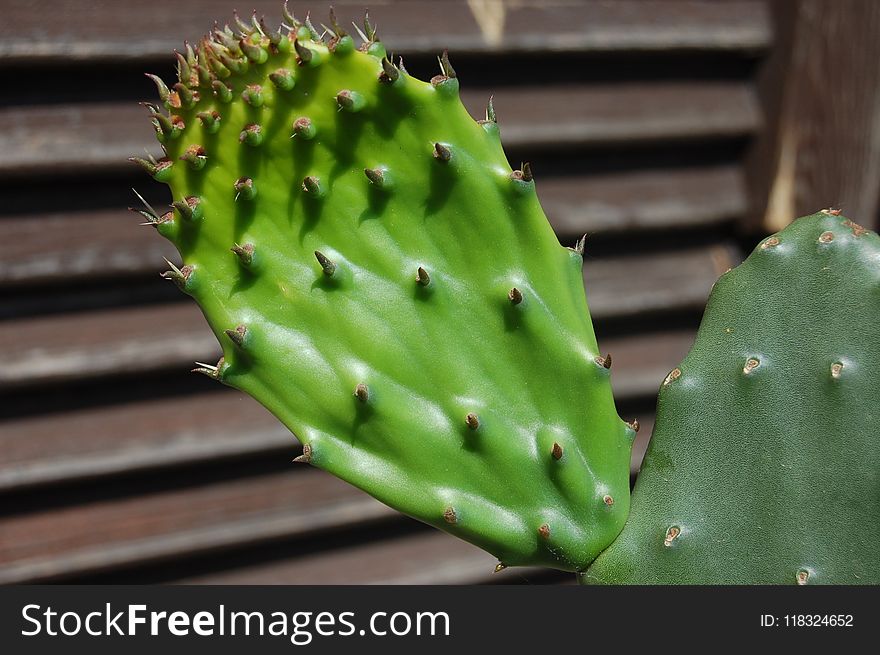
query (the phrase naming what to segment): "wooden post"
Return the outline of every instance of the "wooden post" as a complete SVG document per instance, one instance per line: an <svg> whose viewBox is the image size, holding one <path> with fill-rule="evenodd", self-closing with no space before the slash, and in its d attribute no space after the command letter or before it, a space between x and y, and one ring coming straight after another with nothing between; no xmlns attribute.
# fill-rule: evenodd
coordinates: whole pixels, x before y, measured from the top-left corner
<svg viewBox="0 0 880 655"><path fill-rule="evenodd" d="M754 220L749 229L770 232L779 230L796 217L829 207L840 208L851 219L876 227L880 186L880 2L861 0L842 2L835 0L774 1L772 5L777 31L775 51L760 74L759 87L767 121L763 135L752 146L746 160Z"/></svg>

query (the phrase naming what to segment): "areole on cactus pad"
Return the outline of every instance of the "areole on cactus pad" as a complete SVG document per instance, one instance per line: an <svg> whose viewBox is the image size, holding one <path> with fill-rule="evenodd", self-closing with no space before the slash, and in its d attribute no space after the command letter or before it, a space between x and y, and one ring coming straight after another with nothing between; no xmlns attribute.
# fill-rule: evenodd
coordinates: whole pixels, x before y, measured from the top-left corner
<svg viewBox="0 0 880 655"><path fill-rule="evenodd" d="M218 365L199 365L201 371L256 397L304 443L303 460L339 476L399 510L485 548L504 565L538 564L581 572L622 530L629 508L629 462L635 427L618 418L609 384L611 358L599 354L585 298L582 277L582 242L574 248L561 247L541 210L528 164L512 171L503 152L491 101L484 121L474 121L460 102L456 74L444 53L439 75L425 83L389 60L369 21L365 21L360 48L332 17L326 44L308 20L300 22L286 11L283 28L271 32L262 21L219 29L178 57L179 81L170 87L154 76L164 108L149 106L166 158L138 161L155 179L171 186L175 209L162 216L148 208L142 212L178 248L183 262L165 274L198 302L225 351Z"/></svg>

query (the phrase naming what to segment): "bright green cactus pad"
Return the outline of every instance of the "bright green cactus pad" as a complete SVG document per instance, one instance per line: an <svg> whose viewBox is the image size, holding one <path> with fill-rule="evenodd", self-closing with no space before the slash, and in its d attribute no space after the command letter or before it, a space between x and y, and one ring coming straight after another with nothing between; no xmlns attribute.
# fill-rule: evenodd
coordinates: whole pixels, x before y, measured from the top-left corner
<svg viewBox="0 0 880 655"><path fill-rule="evenodd" d="M631 515L619 539L596 560L582 580L589 583L740 584L880 584L880 337L880 238L833 211L828 210L799 220L760 243L745 263L718 279L692 350L661 386L655 431L634 491Z"/></svg>
<svg viewBox="0 0 880 655"><path fill-rule="evenodd" d="M156 106L150 111L168 158L140 162L158 180L169 183L177 208L164 216L145 214L180 251L183 264L166 273L199 303L224 350L224 360L200 370L253 395L285 423L305 445L302 459L358 486L394 508L485 548L506 565L538 564L580 571L619 534L629 510L628 470L634 430L616 415L609 378L610 358L600 357L583 293L581 251L560 246L539 205L528 165L512 172L503 152L491 105L484 122L471 119L458 97L458 79L444 54L440 75L427 84L390 63L369 25L361 48L332 21L328 43L288 14L285 30L271 34L261 22L217 31L179 59L181 82L170 89L157 82L168 114Z"/></svg>

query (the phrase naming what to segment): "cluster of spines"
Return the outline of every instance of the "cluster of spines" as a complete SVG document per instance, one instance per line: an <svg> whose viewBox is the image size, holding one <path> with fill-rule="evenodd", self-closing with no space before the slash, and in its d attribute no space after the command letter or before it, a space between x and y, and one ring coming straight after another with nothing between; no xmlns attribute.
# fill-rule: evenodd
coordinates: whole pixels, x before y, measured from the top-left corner
<svg viewBox="0 0 880 655"><path fill-rule="evenodd" d="M282 25L274 32L268 29L263 18L254 13L249 24L234 13L236 31L227 24L222 28L218 25L194 47L186 42L183 53L175 51L177 63L177 81L169 87L158 75L146 74L156 86L160 100L168 112L167 116L155 103L145 103L158 139L163 146L181 136L186 126L178 111L195 108L202 97L213 96L219 103L226 104L232 101L235 90L223 80L234 74L243 74L252 66L266 63L270 54L296 52L298 65L318 65L320 54L305 45L301 41L324 42L331 53L344 54L354 49L354 40L340 26L332 9L330 13L330 26L322 25L324 31L319 33L308 16L300 22L284 3ZM386 65L383 71L390 72L396 80L400 71L385 58L384 49L367 13L362 28L354 26L363 40L360 50L382 57ZM167 156L159 160L150 157L130 157L159 182L168 181L173 163ZM280 68L267 74L269 79L279 91L289 91L295 87L295 76L292 70ZM210 134L218 131L223 116L217 110L197 112L196 118ZM179 157L195 169L203 168L207 154L201 146L194 146ZM249 85L242 92L242 97L250 106L259 107L263 102L263 89L258 85ZM352 91L342 90L337 98L340 107L352 111L359 110L359 99ZM246 126L241 135L242 142L251 145L260 145L260 125ZM294 128L294 134L308 134L307 130Z"/></svg>
<svg viewBox="0 0 880 655"><path fill-rule="evenodd" d="M301 42L306 41L325 43L329 51L343 55L354 48L354 41L339 25L332 8L330 12L330 26L322 25L324 32L319 34L308 16L301 22L291 13L285 3L282 24L276 32L270 31L263 20L254 13L250 25L235 14L236 32L228 24L220 29L219 25L194 48L187 42L184 48L185 54L176 51L178 80L170 88L158 75L146 74L156 86L160 99L168 112L166 116L155 103L143 103L148 109L158 140L163 147L183 134L187 125L177 111L196 107L202 97L212 95L221 105L231 102L235 91L224 80L234 74L244 74L251 65L265 64L270 53L286 53L294 48L299 66L319 64L319 52ZM406 72L401 58L398 66L389 60L366 13L362 28L355 26L363 41L359 49L381 58L380 82L393 84ZM174 162L169 157L158 158L130 157L159 182L168 182ZM441 72L430 80L435 88L454 92L458 90L457 75L449 60L447 50L438 59ZM209 156L202 145L192 144L178 158L194 170L202 170ZM339 109L350 112L361 111L365 100L355 91L343 89L335 96ZM295 76L291 70L280 68L268 74L268 78L280 91L289 91L295 87ZM198 112L195 116L209 134L216 133L222 122L222 114L214 109ZM260 145L263 137L261 124L253 123L244 126L239 135L240 142L252 146ZM291 137L314 139L316 129L308 117L299 117L292 126ZM259 85L247 85L241 92L242 99L254 108L263 105L264 91ZM491 96L487 105L485 120L478 121L488 131L497 133L497 121ZM511 178L525 184L533 181L531 166L527 162L511 174ZM454 154L448 144L434 143L433 155L441 162L449 162ZM364 171L375 186L385 186L384 171ZM315 195L318 186L314 179L303 182L304 190Z"/></svg>
<svg viewBox="0 0 880 655"><path fill-rule="evenodd" d="M169 88L161 78L152 74L146 74L156 85L160 99L168 111L166 116L155 103L145 103L166 157L157 160L154 156L129 158L159 182L168 182L174 162L167 156L166 143L181 136L186 127L184 120L175 110L193 109L203 95L211 94L221 103L232 102L233 88L222 81L232 75L245 73L251 64L264 64L270 53L286 53L294 48L299 65L316 65L316 51L304 45L300 41L325 42L329 51L342 54L353 49L354 41L339 25L334 12L330 9L330 26L321 24L325 32L319 33L308 16L301 22L290 12L286 1L283 10L283 24L272 33L254 11L250 25L234 14L237 32L227 24L221 29L218 24L194 49L188 42L184 48L185 54L176 51L178 81ZM387 57L369 17L365 13L362 30L355 26L363 41L360 50L381 57L382 69L377 80L382 84L395 83L405 71L402 59L397 67ZM430 80L433 87L458 91L458 81L447 50L438 59L441 72ZM201 144L190 144L178 158L194 171L204 170L209 155ZM201 199L195 195L171 203L183 220L194 221L202 218ZM173 221L173 212L159 214L145 203L145 209L135 209L167 237ZM386 167L364 168L367 181L376 188L388 191L393 185L393 177ZM336 101L340 110L356 112L363 108L364 98L354 91L343 89L336 94ZM251 200L257 195L257 188L252 178L244 176L233 181L234 200ZM306 140L314 139L317 129L309 117L300 115L293 123L290 136ZM240 144L256 147L263 143L262 125L249 122L239 133ZM223 117L216 109L197 112L196 117L208 133L216 133ZM185 266L180 269L173 268L162 275L188 292L193 267ZM302 192L313 199L323 198L325 190L319 177L310 174L301 181ZM279 69L269 74L269 78L279 90L291 90L296 83L291 70ZM253 83L240 92L243 100L253 107L262 106L262 87ZM232 249L245 269L252 265L255 247L251 244L235 244ZM455 154L451 145L435 142L431 154L441 165L450 162ZM534 182L530 164L526 162L510 174L512 180L527 185ZM478 122L488 130L497 129L494 107L490 96L484 120ZM317 251L316 256L325 274L331 278L337 266ZM430 274L420 266L415 279L420 286L430 285ZM513 286L507 295L511 303L518 306L523 300L522 292ZM571 250L583 255L583 238Z"/></svg>

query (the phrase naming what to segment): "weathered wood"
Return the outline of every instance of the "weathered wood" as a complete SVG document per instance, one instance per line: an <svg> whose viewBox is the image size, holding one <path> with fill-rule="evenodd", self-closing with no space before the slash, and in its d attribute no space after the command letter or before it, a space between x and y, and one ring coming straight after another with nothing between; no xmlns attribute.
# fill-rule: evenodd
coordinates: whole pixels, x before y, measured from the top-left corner
<svg viewBox="0 0 880 655"><path fill-rule="evenodd" d="M0 237L6 245L4 255L0 262L0 287L33 286L44 284L71 284L81 281L100 279L111 281L121 276L142 275L157 275L164 258L174 259L176 251L171 244L156 234L152 227L139 225L145 221L138 215L122 209L111 210L78 211L57 214L4 217L0 222ZM140 202L133 196L131 205L138 206Z"/></svg>
<svg viewBox="0 0 880 655"><path fill-rule="evenodd" d="M262 564L188 577L177 581L184 584L280 584L299 585L322 584L380 584L403 585L432 584L470 584L503 583L512 579L534 583L535 579L555 582L569 574L528 567L513 567L494 574L497 560L487 553L470 544L438 531L420 532L415 534Z"/></svg>
<svg viewBox="0 0 880 655"><path fill-rule="evenodd" d="M738 138L753 133L761 122L750 86L741 82L654 82L650 83L602 84L586 86L508 87L490 90L466 90L461 97L475 118L483 118L488 97L492 94L506 148L573 147L582 146ZM134 166L125 160L147 149L158 156L160 152L146 110L136 104L96 103L72 105L0 108L0 173L8 176L75 174L95 173Z"/></svg>
<svg viewBox="0 0 880 655"><path fill-rule="evenodd" d="M591 314L595 320L620 319L655 313L688 310L702 310L712 286L719 276L740 262L739 254L733 246L722 243L684 250L666 250L656 253L634 252L632 256L590 260L590 243L588 238L586 245L584 277Z"/></svg>
<svg viewBox="0 0 880 655"><path fill-rule="evenodd" d="M563 238L610 233L709 227L744 217L746 200L738 167L731 166L624 172L610 174L539 178L538 192L552 225ZM7 217L0 221L0 238L6 243L0 265L0 287L30 286L53 283L66 284L95 279L111 280L123 276L155 274L164 257L174 259L175 251L172 245L158 236L148 227L140 226L140 217L124 210L100 210L59 214ZM132 197L133 205L140 204Z"/></svg>
<svg viewBox="0 0 880 655"><path fill-rule="evenodd" d="M0 369L0 390L70 382L110 375L136 374L192 365L193 360L213 362L220 356L218 343L193 302L167 304L0 322L0 343L16 344L4 357L4 365ZM584 272L592 316L598 320L627 318L639 315L701 308L716 277L736 262L733 248L719 244L711 247L677 251L664 251L659 254L591 260L587 257Z"/></svg>
<svg viewBox="0 0 880 655"><path fill-rule="evenodd" d="M136 374L182 366L195 360L210 361L218 356L218 344L193 302L99 311L62 317L55 316L0 322L0 343L15 344L4 353L4 366L0 368L0 390L44 384L67 383L109 375Z"/></svg>
<svg viewBox="0 0 880 655"><path fill-rule="evenodd" d="M505 148L540 147L588 147L738 138L750 135L760 128L761 118L750 84L737 81L668 82L664 81L572 86L516 87L493 89L495 107ZM488 93L465 90L461 97L473 116L482 118Z"/></svg>
<svg viewBox="0 0 880 655"><path fill-rule="evenodd" d="M747 201L740 167L725 165L691 168L632 171L585 176L543 178L537 170L537 192L547 215L557 234L570 235L661 230L681 230L687 228L706 228L742 218L747 213Z"/></svg>
<svg viewBox="0 0 880 655"><path fill-rule="evenodd" d="M128 497L116 498L6 517L0 523L0 584L56 580L74 575L112 570L123 566L160 561L164 559L262 543L275 539L314 535L334 528L362 526L397 517L392 510L352 487L318 470L302 470L215 482L197 486Z"/></svg>
<svg viewBox="0 0 880 655"><path fill-rule="evenodd" d="M772 121L763 135L756 141L746 161L756 219L747 226L758 231L777 231L797 217L828 207L840 208L852 219L875 226L880 200L880 85L877 75L877 62L880 58L880 4L871 2L848 3L829 0L806 0L796 3L774 2L780 20L782 41L761 81L761 95Z"/></svg>
<svg viewBox="0 0 880 655"><path fill-rule="evenodd" d="M556 1L534 3L409 0L371 5L371 17L382 37L398 54L433 54L446 47L458 52L574 52L734 51L752 53L768 48L772 35L766 9L763 2L618 1L613 3ZM185 3L158 0L148 3L91 2L87 9L75 0L53 1L50 15L33 0L8 0L4 4L4 20L0 25L0 65L80 61L137 60L166 58L173 48L180 48L185 39L193 42L210 28L213 21L232 21L232 9L238 5L230 0L191 0ZM246 9L255 8L273 26L280 23L280 0L254 0ZM362 19L362 0L339 0L334 3L342 23ZM314 2L296 1L289 4L300 18L316 7ZM315 23L327 20L316 12Z"/></svg>
<svg viewBox="0 0 880 655"><path fill-rule="evenodd" d="M0 463L0 493L43 485L75 482L87 479L132 473L152 469L174 467L269 452L291 459L301 452L294 436L264 408L246 395L223 388L211 393L128 403L0 422L0 442L4 446Z"/></svg>

